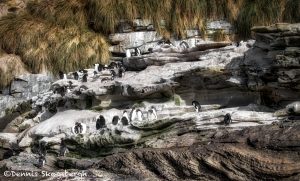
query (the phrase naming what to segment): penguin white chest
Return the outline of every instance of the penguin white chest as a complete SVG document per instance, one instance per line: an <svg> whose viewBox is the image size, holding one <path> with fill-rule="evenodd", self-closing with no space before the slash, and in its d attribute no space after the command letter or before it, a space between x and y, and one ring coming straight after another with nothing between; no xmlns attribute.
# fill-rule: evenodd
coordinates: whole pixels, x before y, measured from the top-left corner
<svg viewBox="0 0 300 181"><path fill-rule="evenodd" d="M94 70L98 72L99 64L95 64Z"/></svg>
<svg viewBox="0 0 300 181"><path fill-rule="evenodd" d="M136 110L133 110L131 114L131 121L134 121L137 117L137 115Z"/></svg>
<svg viewBox="0 0 300 181"><path fill-rule="evenodd" d="M126 52L126 56L127 58L131 57L131 53L129 49L127 49Z"/></svg>
<svg viewBox="0 0 300 181"><path fill-rule="evenodd" d="M138 121L143 121L143 115L141 111L138 111L137 113L137 117Z"/></svg>

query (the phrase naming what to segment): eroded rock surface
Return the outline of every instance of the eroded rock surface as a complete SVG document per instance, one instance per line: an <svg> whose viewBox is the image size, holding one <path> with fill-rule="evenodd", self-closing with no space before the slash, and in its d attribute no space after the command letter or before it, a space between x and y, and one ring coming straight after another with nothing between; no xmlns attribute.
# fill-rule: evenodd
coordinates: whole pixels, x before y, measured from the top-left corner
<svg viewBox="0 0 300 181"><path fill-rule="evenodd" d="M297 58L300 54L297 42L299 34L299 25L279 24L269 27L254 27L256 41L240 42L239 46L224 42L201 45L186 49L166 44L160 46L147 55L125 58L121 61L127 69L124 76L112 78L110 70L97 71L93 68L86 69L87 78L84 82L82 77L75 81L72 72L66 74L66 78L52 82L45 80L48 84L40 84L31 90L35 95L27 95L23 85L13 84L14 90L20 90L24 96L33 97L25 105L21 104L6 111L10 113L11 117L5 117L3 127L4 133L0 134L1 147L0 155L3 159L0 163L0 169L31 170L40 171L44 169L51 171L74 170L83 170L89 174L89 178L121 180L252 180L299 180L300 167L299 163L299 134L300 128L298 122L300 118L299 87ZM129 115L133 107L140 110L143 116L131 120L126 124L120 121L125 110ZM43 169L37 168L38 156L43 146L47 151L47 162ZM83 126L82 133L77 133L74 126L79 123ZM201 106L198 113L192 105L195 99ZM149 112L154 105L158 117L153 118ZM232 121L227 125L223 119L228 113ZM58 156L63 146L67 151L65 156ZM105 125L98 123L101 114L105 120ZM46 180L54 180L58 177L53 177ZM65 179L80 179L66 177ZM120 120L115 119L118 115Z"/></svg>

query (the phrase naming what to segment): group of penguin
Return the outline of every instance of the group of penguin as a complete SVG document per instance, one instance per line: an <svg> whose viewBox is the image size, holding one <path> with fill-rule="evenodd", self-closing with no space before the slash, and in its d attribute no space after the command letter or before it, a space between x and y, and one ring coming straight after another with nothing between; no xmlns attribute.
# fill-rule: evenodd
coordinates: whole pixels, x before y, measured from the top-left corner
<svg viewBox="0 0 300 181"><path fill-rule="evenodd" d="M141 122L146 118L141 110L134 107L131 111L129 116L127 111L124 111L121 118L117 115L113 116L112 120L112 124L113 126L117 126L119 123L120 121L121 125L122 126L126 126L133 125L132 122L135 121ZM156 120L158 119L157 112L156 108L153 106L151 106L147 113L147 117L149 121ZM106 121L103 115L100 115L97 120L96 123L96 130L99 130L107 127L106 125Z"/></svg>
<svg viewBox="0 0 300 181"><path fill-rule="evenodd" d="M141 122L146 119L142 111L141 110L134 107L133 107L129 115L127 111L123 111L122 117L121 118L117 115L113 116L112 121L113 122L111 122L113 126L118 126L116 125L121 124L121 126L127 126L132 125L132 121L136 121ZM84 134L86 131L86 125L83 123L76 122L74 127L72 128L72 132L75 134ZM100 130L106 128L107 128L106 120L103 115L101 115L97 118L96 123L96 130ZM147 113L147 117L149 121L156 120L158 119L157 111L155 107L153 106L151 106Z"/></svg>
<svg viewBox="0 0 300 181"><path fill-rule="evenodd" d="M95 76L102 72L106 70L110 72L111 77L106 77L101 80L101 82L106 82L104 81L112 80L117 77L123 77L125 73L125 69L126 70L122 63L123 62L112 62L108 65L96 64L94 64L94 73L93 71L94 76ZM83 82L87 82L88 78L88 70L84 69L80 69L79 71L76 71L72 73L72 78L75 80L80 80ZM68 79L67 74L66 75L63 71L59 71L59 79Z"/></svg>
<svg viewBox="0 0 300 181"><path fill-rule="evenodd" d="M227 113L224 115L223 122L225 125L228 125L232 123L231 115L228 113ZM197 101L192 101L192 104L195 109L196 112L200 112L201 108L201 106L199 102Z"/></svg>
<svg viewBox="0 0 300 181"><path fill-rule="evenodd" d="M128 58L132 56L141 56L142 55L141 51L138 47L134 47L136 48L132 48L134 49L134 53L131 52L130 49L126 49L126 57Z"/></svg>

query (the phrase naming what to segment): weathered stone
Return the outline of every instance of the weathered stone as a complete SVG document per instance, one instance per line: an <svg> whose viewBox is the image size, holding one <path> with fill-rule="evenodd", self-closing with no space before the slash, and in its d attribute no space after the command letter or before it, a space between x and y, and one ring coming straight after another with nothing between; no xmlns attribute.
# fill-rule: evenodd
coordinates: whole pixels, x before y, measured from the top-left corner
<svg viewBox="0 0 300 181"><path fill-rule="evenodd" d="M298 180L300 167L298 163L299 161L298 153L299 149L299 143L295 140L299 139L299 125L291 127L288 126L281 128L277 125L271 126L262 126L229 133L216 139L212 139L206 142L188 147L161 149L138 149L133 151L111 155L106 157L93 166L96 168L108 170L112 172L135 177L141 179L166 180L180 180L184 179L197 180L222 180L226 179L231 180L244 180L275 179L273 178L284 179ZM218 170L219 175L214 171L209 173L209 170Z"/></svg>
<svg viewBox="0 0 300 181"><path fill-rule="evenodd" d="M272 47L291 47L300 46L300 36L288 36L290 37L277 38L274 42L273 42L269 45Z"/></svg>
<svg viewBox="0 0 300 181"><path fill-rule="evenodd" d="M286 23L279 23L275 24L271 26L254 26L251 30L258 33L271 33L284 32L289 31L294 27L292 26L291 28L290 24Z"/></svg>

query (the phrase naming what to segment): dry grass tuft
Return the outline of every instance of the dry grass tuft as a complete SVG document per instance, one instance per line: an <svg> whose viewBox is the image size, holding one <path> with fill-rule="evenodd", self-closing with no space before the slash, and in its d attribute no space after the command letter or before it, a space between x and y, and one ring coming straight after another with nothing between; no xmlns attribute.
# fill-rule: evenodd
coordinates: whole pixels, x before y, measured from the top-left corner
<svg viewBox="0 0 300 181"><path fill-rule="evenodd" d="M220 30L216 30L212 35L213 42L214 41L218 42L225 41L230 41L230 39L228 35L223 31L225 30L218 29Z"/></svg>
<svg viewBox="0 0 300 181"><path fill-rule="evenodd" d="M16 76L23 74L28 73L24 67L25 67L19 56L6 54L6 53L1 52L0 59L0 88L9 85L10 83L14 78Z"/></svg>
<svg viewBox="0 0 300 181"><path fill-rule="evenodd" d="M16 54L21 56L26 66L34 73L42 72L46 69L56 73L60 70L67 71L72 71L81 68L87 67L95 63L107 63L110 55L108 50L109 46L103 36L87 30L88 29L82 29L76 26L70 26L63 28L59 26L54 26L50 23L46 22L45 20L34 17L28 14L24 14L21 16L8 16L0 20L0 46L7 52Z"/></svg>

